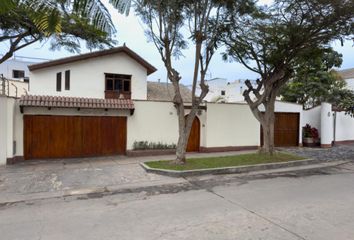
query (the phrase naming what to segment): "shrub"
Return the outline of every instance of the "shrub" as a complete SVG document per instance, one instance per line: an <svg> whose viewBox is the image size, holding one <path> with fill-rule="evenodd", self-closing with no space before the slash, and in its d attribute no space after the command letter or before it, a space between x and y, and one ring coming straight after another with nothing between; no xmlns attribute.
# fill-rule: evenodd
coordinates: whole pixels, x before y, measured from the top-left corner
<svg viewBox="0 0 354 240"><path fill-rule="evenodd" d="M168 144L160 142L154 143L155 142L141 141L135 141L133 144L133 149L136 150L140 150L157 149L174 149L176 148L176 144Z"/></svg>
<svg viewBox="0 0 354 240"><path fill-rule="evenodd" d="M313 127L310 126L312 125L306 124L303 128L303 136L306 138L310 138L317 139L319 138L319 134L317 128Z"/></svg>

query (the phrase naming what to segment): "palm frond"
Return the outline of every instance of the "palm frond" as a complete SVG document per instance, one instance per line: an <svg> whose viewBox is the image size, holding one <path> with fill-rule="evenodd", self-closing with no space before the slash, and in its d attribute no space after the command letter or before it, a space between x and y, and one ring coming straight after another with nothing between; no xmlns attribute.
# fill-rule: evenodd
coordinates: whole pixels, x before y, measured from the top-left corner
<svg viewBox="0 0 354 240"><path fill-rule="evenodd" d="M132 0L111 0L108 2L120 12L118 13L126 14L124 15L129 15L130 9L131 8Z"/></svg>

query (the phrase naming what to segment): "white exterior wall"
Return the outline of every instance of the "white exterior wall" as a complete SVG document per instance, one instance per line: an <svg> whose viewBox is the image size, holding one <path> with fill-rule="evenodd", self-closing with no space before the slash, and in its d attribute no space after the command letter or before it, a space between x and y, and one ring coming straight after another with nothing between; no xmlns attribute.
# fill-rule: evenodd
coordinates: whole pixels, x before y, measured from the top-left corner
<svg viewBox="0 0 354 240"><path fill-rule="evenodd" d="M0 165L4 165L6 164L7 154L7 118L8 120L7 113L7 98L3 96L0 96Z"/></svg>
<svg viewBox="0 0 354 240"><path fill-rule="evenodd" d="M5 82L5 89L6 87L5 94L8 96L18 98L22 96L27 94L29 90L29 84L26 82L14 80L9 80Z"/></svg>
<svg viewBox="0 0 354 240"><path fill-rule="evenodd" d="M245 88L245 85L243 80L237 80L232 82L228 82L227 79L221 78L217 78L215 79L209 80L205 83L207 83L209 87L209 91L204 100L208 102L223 102L232 103L244 101L243 92ZM196 94L199 95L201 91L199 84L197 87ZM225 95L221 95L221 91L225 91Z"/></svg>
<svg viewBox="0 0 354 240"><path fill-rule="evenodd" d="M71 109L55 108L49 110L45 108L24 108L24 114L47 115L99 116L127 116L127 150L132 150L134 141L162 142L167 144L176 143L178 138L178 126L177 113L175 108L171 102L143 101L134 101L135 107L135 113L130 117L130 111L100 110ZM260 146L260 125L251 112L247 104L235 104L207 103L207 111L201 110L198 116L201 128L200 147L223 147ZM18 101L12 98L0 97L0 164L6 164L6 158L10 158L14 156L23 156L23 116L20 112ZM337 113L336 136L336 141L341 141L354 140L354 119L342 113ZM315 127L323 122L320 120L321 112L321 106L307 111L299 112L302 120L301 127L308 123ZM300 111L301 106L295 104L283 103L277 102L277 111L282 112L293 112ZM333 139L333 132L330 128L333 124L333 114L331 114L326 131L329 135L329 143L324 144L330 144ZM16 141L16 151L13 155L13 141Z"/></svg>
<svg viewBox="0 0 354 240"><path fill-rule="evenodd" d="M345 80L347 84L347 88L353 90L354 92L354 78L349 78L351 79L347 79Z"/></svg>
<svg viewBox="0 0 354 240"><path fill-rule="evenodd" d="M15 59L10 59L0 64L0 74L3 74L4 77L8 79L15 79L17 78L13 78L13 70L20 70L25 72L25 77L27 77L29 76L29 72L28 65L33 64L36 62L24 61L23 61ZM16 79L19 80L21 79Z"/></svg>
<svg viewBox="0 0 354 240"><path fill-rule="evenodd" d="M0 165L6 164L7 158L11 158L17 155L14 148L14 141L16 141L16 137L15 132L17 128L21 129L22 123L18 121L23 116L19 112L19 110L16 105L16 99L4 96L0 96ZM22 131L20 136L18 140L23 141L23 133Z"/></svg>
<svg viewBox="0 0 354 240"><path fill-rule="evenodd" d="M69 96L74 97L104 98L105 84L105 73L110 73L132 75L131 82L131 87L132 99L147 99L147 70L133 59L124 53L118 53L116 54L108 55L75 62L32 71L30 74L30 89L29 94L34 95ZM62 72L62 90L59 92L56 91L56 75L58 72ZM65 71L70 69L70 90L65 90Z"/></svg>
<svg viewBox="0 0 354 240"><path fill-rule="evenodd" d="M303 122L302 126L303 128L306 124L310 124L312 128L313 127L317 128L319 132L320 135L321 133L321 106L317 106L317 107L307 110L304 110L303 113Z"/></svg>
<svg viewBox="0 0 354 240"><path fill-rule="evenodd" d="M333 128L333 118L332 105L328 103L322 103L321 106L321 131L322 129L321 136L321 144L326 145L331 145L334 138L333 133L334 135Z"/></svg>
<svg viewBox="0 0 354 240"><path fill-rule="evenodd" d="M12 158L14 155L13 143L14 139L14 129L15 111L15 106L16 100L12 98L7 98L7 158Z"/></svg>
<svg viewBox="0 0 354 240"><path fill-rule="evenodd" d="M353 141L354 139L354 118L347 115L346 116L344 112L337 112L336 115L336 124L335 129L336 127L336 132L335 141Z"/></svg>
<svg viewBox="0 0 354 240"><path fill-rule="evenodd" d="M132 150L135 141L145 141L157 143L160 142L167 144L176 144L178 140L178 118L176 109L172 102L154 101L134 101L135 108L134 115L128 118L127 135L128 136L127 143L127 150ZM200 121L200 145L205 146L205 130L206 115L204 110L202 110L200 115L196 114ZM189 110L185 112L188 114Z"/></svg>
<svg viewBox="0 0 354 240"><path fill-rule="evenodd" d="M14 156L22 156L24 155L23 138L23 114L20 112L19 101L17 100L14 105L14 116L13 125L14 129L13 134L13 140L15 141L16 145L16 150L14 154Z"/></svg>
<svg viewBox="0 0 354 240"><path fill-rule="evenodd" d="M176 110L171 102L164 102L142 101L135 101L134 104L135 108L134 115L128 118L127 131L127 150L132 150L135 141L146 141L155 143L160 142L167 144L177 143L178 137L178 120Z"/></svg>
<svg viewBox="0 0 354 240"><path fill-rule="evenodd" d="M240 146L260 146L260 125L251 112L247 104L226 104L208 103L207 106L206 131L206 147L217 147Z"/></svg>

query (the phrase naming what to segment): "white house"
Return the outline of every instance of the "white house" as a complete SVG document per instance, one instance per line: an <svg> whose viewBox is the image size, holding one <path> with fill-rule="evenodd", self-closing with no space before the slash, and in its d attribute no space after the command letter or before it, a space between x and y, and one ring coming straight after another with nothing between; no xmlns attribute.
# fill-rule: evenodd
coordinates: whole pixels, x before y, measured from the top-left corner
<svg viewBox="0 0 354 240"><path fill-rule="evenodd" d="M30 61L26 60L23 58L19 58L15 58L6 60L6 61L0 64L0 93L12 97L20 97L20 96L28 93L29 87L29 72L28 65L36 63L40 59L24 58L26 59L30 59Z"/></svg>
<svg viewBox="0 0 354 240"><path fill-rule="evenodd" d="M354 68L348 68L350 69L346 69L337 71L340 76L346 81L347 85L348 88L354 91Z"/></svg>
<svg viewBox="0 0 354 240"><path fill-rule="evenodd" d="M120 94L124 95L124 98L146 100L147 96L147 76L157 70L141 57L127 47L124 46L116 48L59 59L29 66L30 72L30 78L35 80L30 82L30 95L42 95L76 97L99 98L118 98Z"/></svg>
<svg viewBox="0 0 354 240"><path fill-rule="evenodd" d="M9 79L27 81L29 76L29 72L28 65L30 65L36 63L36 61L30 61L17 58L12 58L14 59L9 59L4 62L0 64L0 74L2 74L5 78Z"/></svg>
<svg viewBox="0 0 354 240"><path fill-rule="evenodd" d="M240 102L244 101L243 93L245 89L245 87L244 80L236 80L232 82L228 82L227 79L223 78L215 78L213 79L207 80L206 83L209 87L209 91L204 100L208 102L224 102L229 103L236 102ZM200 89L199 84L197 87L196 94L199 95L201 90ZM255 81L251 81L252 83Z"/></svg>

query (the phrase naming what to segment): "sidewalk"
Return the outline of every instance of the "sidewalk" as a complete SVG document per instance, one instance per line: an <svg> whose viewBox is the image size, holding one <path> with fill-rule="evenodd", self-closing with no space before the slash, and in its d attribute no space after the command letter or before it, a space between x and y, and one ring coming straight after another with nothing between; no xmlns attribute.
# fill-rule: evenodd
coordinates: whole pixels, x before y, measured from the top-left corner
<svg viewBox="0 0 354 240"><path fill-rule="evenodd" d="M169 160L174 159L174 155L168 155L166 156L136 157L137 158L122 156L99 158L82 158L78 159L29 161L0 167L0 203L42 198L57 197L75 194L82 194L110 189L153 186L183 183L188 182L182 178L175 178L148 173L138 164L141 162L156 160ZM236 152L212 153L196 153L188 154L189 157L223 156L247 153L253 151L240 151Z"/></svg>
<svg viewBox="0 0 354 240"><path fill-rule="evenodd" d="M8 203L40 199L55 198L76 195L113 192L124 192L147 188L166 186L188 185L189 181L185 178L175 178L146 172L138 163L154 160L167 160L174 159L174 155L162 156L129 158L124 156L116 157L82 159L73 159L49 161L32 161L0 167L0 205ZM259 172L259 174L268 174L273 172L286 171L295 171L303 169L318 168L339 164L339 163L323 163L311 166L295 167L281 170L265 171ZM205 157L234 155L247 153L255 151L238 151L236 152L206 153L196 153L188 154L188 157ZM215 176L209 176L210 179Z"/></svg>

